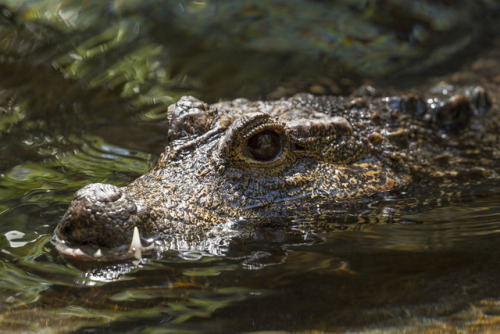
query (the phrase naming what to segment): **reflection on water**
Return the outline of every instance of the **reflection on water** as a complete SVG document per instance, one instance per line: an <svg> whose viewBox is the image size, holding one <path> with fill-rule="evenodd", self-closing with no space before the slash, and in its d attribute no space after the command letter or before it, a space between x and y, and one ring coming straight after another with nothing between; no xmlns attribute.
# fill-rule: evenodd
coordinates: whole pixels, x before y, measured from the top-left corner
<svg viewBox="0 0 500 334"><path fill-rule="evenodd" d="M57 203L68 203L76 190L91 182L106 182L110 180L116 184L123 185L128 183L149 169L152 162L151 155L139 152L132 152L126 149L105 143L102 139L88 136L84 138L67 138L72 144L80 147L72 152L60 152L51 158L39 163L26 162L5 170L0 181L0 212L3 216L4 223L1 230L14 226L34 223L20 218L18 213L10 213L20 206L29 211L33 208L44 208L43 216L51 213L50 208Z"/></svg>
<svg viewBox="0 0 500 334"><path fill-rule="evenodd" d="M317 80L303 87L318 93L332 92L342 93L360 83L359 77L373 77L396 73L414 75L423 71L467 59L470 53L478 52L500 29L497 18L500 7L494 0L464 0L457 3L421 0L408 4L405 0L375 1L343 1L269 0L265 3L222 0L187 0L163 1L111 0L103 1L7 0L8 10L3 10L3 35L8 57L26 56L33 63L50 63L71 78L84 81L91 87L106 85L129 97L142 94L135 103L141 104L174 96L179 92L196 92L197 97L212 102L220 98L261 97L280 82L293 78L301 80L325 75L323 83ZM289 93L286 85L275 92L277 96ZM8 23L16 23L15 33L9 34Z"/></svg>
<svg viewBox="0 0 500 334"><path fill-rule="evenodd" d="M265 53L253 52L251 60L225 50L226 63L248 71L242 78L214 65L222 54L207 52L201 57L191 55L183 66L205 67L210 81L168 71L169 61L186 55L167 52L164 30L146 20L163 23L172 13L147 11L158 2L116 1L31 1L29 6L20 1L6 1L10 8L18 8L21 14L14 15L1 6L0 107L0 323L4 332L82 332L193 333L277 330L315 330L319 331L366 330L453 331L459 328L472 331L500 327L500 248L500 199L493 186L471 200L421 212L408 212L399 223L372 225L360 231L338 231L330 233L271 233L258 240L244 240L228 245L223 255L194 252L166 252L162 258L109 264L71 262L61 258L50 242L55 225L63 214L76 189L97 181L123 186L150 168L165 144L167 124L163 114L168 103L196 88L195 93L228 92L228 96L262 91L261 87L233 88L234 84L278 67L272 76L282 77L281 56L271 62ZM338 45L349 50L341 55L347 59L355 52L386 51L391 39L384 35L373 40L353 39ZM246 8L242 17L263 23L254 31L233 31L244 36L257 36L268 21L257 18L262 8ZM178 1L197 16L217 1ZM420 22L404 36L431 40L424 22ZM373 33L373 22L348 27L348 34ZM212 35L200 45L224 46L227 36ZM470 41L469 34L463 38L451 38L457 48L448 50L447 57ZM492 1L467 2L476 9L498 8ZM298 42L309 42L310 33L292 29L289 34L299 36ZM376 18L376 8L369 7L361 14ZM461 24L439 15L440 24ZM482 26L474 31L464 24L477 38L486 29ZM397 44L402 55L409 37ZM377 68L372 58L363 69ZM441 9L446 12L464 9L455 6ZM435 53L441 50L438 39L433 45ZM477 12L460 17L469 21ZM320 216L311 224L325 223ZM210 16L202 18L212 28ZM225 10L238 11L226 3ZM327 42L332 43L334 35L328 34ZM389 10L381 18L393 17ZM189 25L186 32L200 28ZM266 44L250 44L258 49ZM290 47L283 43L274 47Z"/></svg>

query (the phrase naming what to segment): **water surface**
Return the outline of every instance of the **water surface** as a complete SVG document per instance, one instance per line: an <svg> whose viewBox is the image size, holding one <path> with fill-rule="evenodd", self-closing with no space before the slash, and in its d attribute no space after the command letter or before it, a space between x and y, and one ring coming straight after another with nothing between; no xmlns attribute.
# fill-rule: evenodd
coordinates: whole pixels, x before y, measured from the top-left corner
<svg viewBox="0 0 500 334"><path fill-rule="evenodd" d="M226 69L217 67L221 72L221 88L217 88L217 79L209 81L174 71L169 62L168 43L159 37L158 24L145 25L148 7L137 4L128 12L114 2L97 2L97 7L79 16L69 9L82 5L73 0L63 4L57 20L50 10L52 1L39 1L23 7L24 12L10 16L4 10L1 23L2 42L0 108L0 328L4 332L212 333L267 331L431 331L481 330L498 328L500 309L500 191L497 181L464 201L421 212L411 212L400 223L375 225L361 231L336 231L329 233L271 233L261 239L235 242L220 256L199 252L170 252L160 259L145 258L138 262L102 263L71 262L61 257L50 243L55 228L77 189L95 181L123 186L150 169L166 143L168 124L165 117L166 106L184 93L202 96L211 101L247 93L246 97L265 96L257 81L243 87L227 81ZM445 77L472 84L482 83L480 76L491 72L487 87L496 103L500 78L494 76L499 47L488 43L482 48L485 59L449 69ZM222 54L205 54L206 59L240 59L223 47ZM124 19L96 24L103 12L123 15ZM286 92L289 87L274 79L275 89L267 89L269 93ZM391 81L395 86L413 87L414 81ZM253 58L268 61L261 69L270 70L277 59ZM302 81L292 81L297 91L305 87ZM391 82L390 75L371 79ZM430 74L428 80L440 80L438 73ZM183 66L195 66L196 62L190 58ZM152 21L163 22L157 11ZM323 87L333 82L320 77ZM248 67L247 78L251 78L254 68ZM349 73L346 77L359 77L361 73ZM249 10L245 14L252 16L258 9ZM280 71L273 79L284 77Z"/></svg>

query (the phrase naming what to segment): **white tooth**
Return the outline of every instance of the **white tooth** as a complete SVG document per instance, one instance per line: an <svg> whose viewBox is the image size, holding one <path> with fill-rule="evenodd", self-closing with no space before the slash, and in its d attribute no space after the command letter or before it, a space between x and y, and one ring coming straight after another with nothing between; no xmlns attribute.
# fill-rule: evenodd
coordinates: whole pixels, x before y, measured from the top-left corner
<svg viewBox="0 0 500 334"><path fill-rule="evenodd" d="M134 250L134 258L137 258L135 259L140 260L142 257L141 249L139 248L138 248Z"/></svg>
<svg viewBox="0 0 500 334"><path fill-rule="evenodd" d="M101 249L99 249L94 253L94 257L97 258L103 257L102 256L102 254Z"/></svg>
<svg viewBox="0 0 500 334"><path fill-rule="evenodd" d="M142 247L142 245L140 239L139 231L137 227L135 225L132 240L129 249L134 252L134 257L137 259L141 259L142 255L141 251Z"/></svg>
<svg viewBox="0 0 500 334"><path fill-rule="evenodd" d="M75 248L74 250L73 248L73 254L76 256L84 256L84 252L79 248Z"/></svg>

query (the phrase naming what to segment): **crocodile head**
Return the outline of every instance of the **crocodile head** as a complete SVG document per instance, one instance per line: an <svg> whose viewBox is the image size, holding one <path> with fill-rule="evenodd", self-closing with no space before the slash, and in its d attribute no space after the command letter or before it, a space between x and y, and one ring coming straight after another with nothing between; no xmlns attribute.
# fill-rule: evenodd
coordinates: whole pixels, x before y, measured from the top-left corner
<svg viewBox="0 0 500 334"><path fill-rule="evenodd" d="M209 246L204 242L227 233L228 223L233 231L247 221L245 229L250 230L274 217L292 217L305 212L313 199L321 198L343 208L362 199L400 187L423 175L447 175L451 160L435 162L434 157L449 151L449 138L443 132L466 126L473 110L467 97L460 100L455 98L435 111L417 97L371 98L314 97L307 95L297 95L289 99L270 102L252 102L242 99L210 105L191 97L183 97L169 109L170 130L166 149L154 169L123 188L101 184L92 184L79 191L55 231L57 248L68 257L113 258L117 256L136 256L145 243L161 240L173 248L181 248L191 244ZM442 128L436 125L436 119L444 119ZM451 113L461 117L446 116Z"/></svg>

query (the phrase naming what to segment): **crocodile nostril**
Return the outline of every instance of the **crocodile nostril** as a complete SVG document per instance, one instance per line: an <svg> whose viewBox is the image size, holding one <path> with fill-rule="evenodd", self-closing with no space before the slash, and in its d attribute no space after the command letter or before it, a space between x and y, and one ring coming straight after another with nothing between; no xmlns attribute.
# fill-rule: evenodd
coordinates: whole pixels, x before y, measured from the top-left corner
<svg viewBox="0 0 500 334"><path fill-rule="evenodd" d="M90 201L95 202L114 202L121 198L122 194L121 190L117 187L113 185L107 184L96 183L88 185L76 192L74 199L79 200L85 198Z"/></svg>

